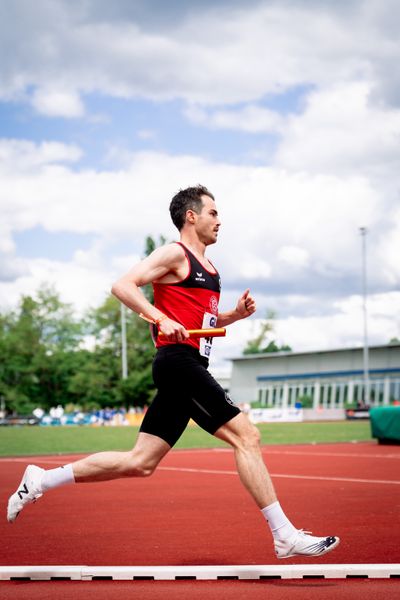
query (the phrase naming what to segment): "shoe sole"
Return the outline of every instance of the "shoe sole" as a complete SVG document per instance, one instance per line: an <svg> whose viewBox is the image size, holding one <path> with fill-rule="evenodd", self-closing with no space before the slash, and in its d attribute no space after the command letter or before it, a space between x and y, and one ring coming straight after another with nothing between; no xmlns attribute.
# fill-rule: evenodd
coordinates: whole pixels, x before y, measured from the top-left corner
<svg viewBox="0 0 400 600"><path fill-rule="evenodd" d="M277 556L278 559L284 559L294 557L304 557L311 558L315 557L317 558L326 554L333 550L338 546L340 542L340 538L337 537L335 542L321 552L317 554L313 554L299 553L296 552L292 553L282 556Z"/></svg>

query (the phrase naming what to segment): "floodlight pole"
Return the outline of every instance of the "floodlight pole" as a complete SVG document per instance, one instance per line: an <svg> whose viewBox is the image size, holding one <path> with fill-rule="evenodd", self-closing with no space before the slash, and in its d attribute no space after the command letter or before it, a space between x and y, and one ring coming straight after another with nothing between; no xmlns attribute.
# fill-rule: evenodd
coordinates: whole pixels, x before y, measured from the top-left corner
<svg viewBox="0 0 400 600"><path fill-rule="evenodd" d="M122 359L122 379L126 379L128 375L127 358L127 350L126 327L126 310L125 305L121 303L121 337Z"/></svg>
<svg viewBox="0 0 400 600"><path fill-rule="evenodd" d="M360 231L362 239L362 284L363 306L363 325L364 335L363 358L364 384L364 404L369 407L370 397L369 367L368 329L367 322L368 317L367 312L367 277L366 254L366 245L367 227L360 227Z"/></svg>

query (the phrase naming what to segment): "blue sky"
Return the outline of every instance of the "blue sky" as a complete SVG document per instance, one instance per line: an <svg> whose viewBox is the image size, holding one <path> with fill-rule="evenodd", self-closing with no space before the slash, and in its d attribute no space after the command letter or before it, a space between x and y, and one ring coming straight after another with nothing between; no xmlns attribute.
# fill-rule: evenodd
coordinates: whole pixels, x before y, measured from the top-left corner
<svg viewBox="0 0 400 600"><path fill-rule="evenodd" d="M193 154L217 161L228 161L234 164L265 164L273 156L278 140L277 133L253 132L241 132L234 129L217 129L192 123L185 115L185 103L180 99L163 102L153 100L116 98L95 93L82 96L90 118L65 119L38 114L26 101L1 102L0 115L2 137L40 142L44 140L61 140L65 143L76 144L83 150L83 155L76 168L111 168L112 159L109 155L109 146L117 146L131 152L150 150L175 154ZM271 94L257 101L258 108L267 108L283 115L300 113L309 85L293 87L278 94ZM244 108L245 103L237 103L230 108L239 111Z"/></svg>
<svg viewBox="0 0 400 600"><path fill-rule="evenodd" d="M397 69L400 45L394 22L399 9L395 1L357 0L341 3L296 0L244 2L148 2L39 0L33 5L17 0L0 6L2 64L0 68L0 152L2 220L0 226L0 304L12 308L23 293L33 293L44 280L55 285L63 297L80 311L103 300L113 280L142 256L145 235L178 237L168 219L168 203L176 189L201 182L214 192L223 222L219 244L209 251L221 272L224 284L223 307L228 309L247 285L257 294L258 316L233 326L230 336L216 353L219 363L243 345L269 308L277 312L276 337L299 350L362 344L360 225L368 228L369 321L371 343L385 343L392 337L400 337L399 299L400 208L398 198L400 164L400 80Z"/></svg>

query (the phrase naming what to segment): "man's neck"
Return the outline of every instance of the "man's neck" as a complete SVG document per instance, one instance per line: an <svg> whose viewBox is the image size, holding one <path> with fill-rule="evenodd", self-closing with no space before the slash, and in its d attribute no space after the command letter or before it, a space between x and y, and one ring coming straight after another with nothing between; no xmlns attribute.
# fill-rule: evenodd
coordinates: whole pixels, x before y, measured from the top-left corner
<svg viewBox="0 0 400 600"><path fill-rule="evenodd" d="M180 240L188 249L197 254L201 256L205 256L206 245L200 241L197 237L193 237L186 234L182 234Z"/></svg>

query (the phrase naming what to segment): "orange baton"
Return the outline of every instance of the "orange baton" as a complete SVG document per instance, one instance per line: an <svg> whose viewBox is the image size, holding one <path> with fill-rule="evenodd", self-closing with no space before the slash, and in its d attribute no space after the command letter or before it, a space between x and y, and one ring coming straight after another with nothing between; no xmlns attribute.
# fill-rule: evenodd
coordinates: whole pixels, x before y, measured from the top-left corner
<svg viewBox="0 0 400 600"><path fill-rule="evenodd" d="M226 328L210 328L208 329L200 329L188 330L189 337L193 338L220 337L224 337L226 334ZM164 335L161 331L157 334L161 337L164 337Z"/></svg>

